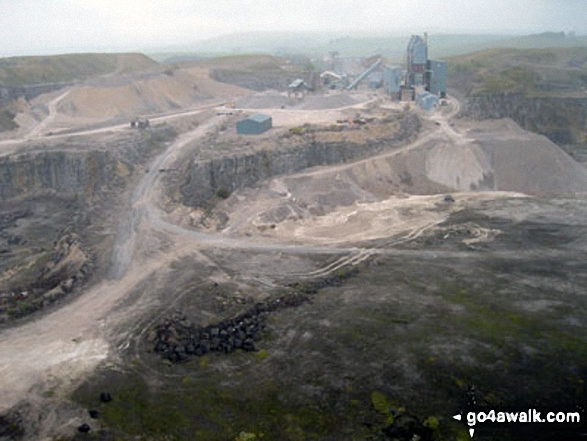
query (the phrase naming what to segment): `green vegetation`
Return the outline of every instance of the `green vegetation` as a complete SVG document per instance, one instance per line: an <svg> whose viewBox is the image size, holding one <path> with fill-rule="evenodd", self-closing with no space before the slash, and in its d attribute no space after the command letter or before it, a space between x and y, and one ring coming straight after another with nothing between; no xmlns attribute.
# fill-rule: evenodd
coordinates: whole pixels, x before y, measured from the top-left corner
<svg viewBox="0 0 587 441"><path fill-rule="evenodd" d="M160 150L165 142L172 142L177 136L177 131L172 127L165 124L157 125L157 130L146 130L140 131L140 134L143 147L146 153L150 154Z"/></svg>
<svg viewBox="0 0 587 441"><path fill-rule="evenodd" d="M222 187L218 189L216 193L216 196L221 199L226 199L229 197L230 197L231 192L225 188L223 187Z"/></svg>
<svg viewBox="0 0 587 441"><path fill-rule="evenodd" d="M73 54L49 56L19 57L6 58L0 59L0 84L6 86L20 86L30 84L55 83L82 80L114 72L125 73L153 68L158 65L155 61L142 54Z"/></svg>
<svg viewBox="0 0 587 441"><path fill-rule="evenodd" d="M556 88L560 85L566 85L571 89L577 89L587 84L587 72L576 70L584 68L587 62L587 47L571 47L570 48L520 49L506 48L485 50L466 55L448 58L449 80L455 87L463 92L474 94L497 93L512 91L522 92L530 96L536 96L556 94ZM554 92L549 90L548 84L553 84Z"/></svg>
<svg viewBox="0 0 587 441"><path fill-rule="evenodd" d="M380 414L384 417L386 427L391 425L394 421L395 417L392 411L392 403L383 393L375 391L371 395L371 402L374 409Z"/></svg>
<svg viewBox="0 0 587 441"><path fill-rule="evenodd" d="M86 386L76 392L76 399L85 406L99 407L103 422L114 431L118 439L134 439L137 435L147 439L200 440L210 441L273 439L298 441L309 439L319 439L337 430L357 417L357 410L349 403L344 412L333 413L318 403L292 405L283 399L284 388L270 381L250 385L250 380L243 377L239 384L225 385L218 374L201 372L197 380L190 383L179 377L175 385L168 383L164 390L149 385L136 373L121 374L109 371L100 381L94 381L92 387ZM99 391L105 389L112 393L113 401L105 404L96 403Z"/></svg>
<svg viewBox="0 0 587 441"><path fill-rule="evenodd" d="M302 135L305 131L304 127L300 126L297 126L289 129L289 133L293 135Z"/></svg>
<svg viewBox="0 0 587 441"><path fill-rule="evenodd" d="M540 80L540 75L531 69L519 66L504 69L497 72L492 71L482 76L482 79L478 88L478 93L495 93L504 92L509 90L520 89L526 92L532 92L535 81Z"/></svg>
<svg viewBox="0 0 587 441"><path fill-rule="evenodd" d="M478 294L469 294L466 289L461 289L457 293L447 296L447 300L452 303L465 306L466 312L458 316L459 323L463 324L469 332L474 332L483 340L502 347L509 337L517 340L522 340L526 338L532 339L544 326L542 318L518 313L514 313L499 306L497 302L489 302Z"/></svg>
<svg viewBox="0 0 587 441"><path fill-rule="evenodd" d="M266 350L266 349L262 349L256 353L255 356L256 360L259 362L261 362L265 360L269 355L269 351Z"/></svg>
<svg viewBox="0 0 587 441"><path fill-rule="evenodd" d="M0 132L13 130L19 128L18 124L14 121L15 115L14 113L7 109L0 109Z"/></svg>
<svg viewBox="0 0 587 441"><path fill-rule="evenodd" d="M28 300L21 300L16 302L16 304L8 309L7 312L8 316L14 318L20 318L33 312L38 309L33 302Z"/></svg>
<svg viewBox="0 0 587 441"><path fill-rule="evenodd" d="M257 437L257 435L253 433L249 433L242 431L236 439L235 437L235 441L254 441L259 439L261 437Z"/></svg>
<svg viewBox="0 0 587 441"><path fill-rule="evenodd" d="M232 356L208 355L205 369L199 359L171 368L155 366L164 375L152 377L152 369L132 365L122 373L108 372L101 378L93 378L77 394L76 400L89 408L99 406L105 427L114 431L112 439L142 439L245 440L302 440L323 439L367 440L394 439L393 434L406 427L417 427L425 440L469 440L465 425L451 419L474 385L479 405L524 407L538 399L557 405L572 402L573 397L584 397L587 354L583 335L574 335L568 320L577 310L566 306L540 309L518 306L526 294L514 280L521 276L511 269L507 281L494 275L504 276L506 270L480 269L470 262L465 275L454 270L450 261L444 266L433 267L402 257L404 265L397 265L398 260L380 260L367 266L339 290L330 285L313 299L312 306L280 310L281 321L268 324L273 338L262 343L267 349L256 354L237 353ZM283 339L292 328L308 334L284 346ZM98 392L108 389L115 399L113 403L97 404ZM443 279L442 285L431 286L429 278L419 276L418 267L436 280ZM292 289L314 291L311 285L292 285ZM549 295L543 292L531 298L547 300ZM361 341L349 338L361 332ZM535 264L526 269L536 274Z"/></svg>

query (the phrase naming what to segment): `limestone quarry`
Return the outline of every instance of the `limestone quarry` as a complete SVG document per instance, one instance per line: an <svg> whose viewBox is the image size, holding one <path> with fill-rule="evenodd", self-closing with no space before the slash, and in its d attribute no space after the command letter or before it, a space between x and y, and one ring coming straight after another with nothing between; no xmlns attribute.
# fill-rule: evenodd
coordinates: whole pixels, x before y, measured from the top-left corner
<svg viewBox="0 0 587 441"><path fill-rule="evenodd" d="M391 98L380 90L313 89L300 98L286 89L294 68L271 65L251 82L251 64L238 70L226 60L163 66L122 57L107 69L40 94L10 101L16 126L0 135L0 440L36 439L359 440L460 440L469 436L468 427L451 417L472 408L542 408L584 411L587 356L584 258L587 251L587 169L548 137L524 129L510 119L484 120L475 111L475 101L450 93L431 111ZM478 439L576 439L585 427L563 425L558 432L501 428ZM272 128L257 136L237 133L237 122L257 113L271 115Z"/></svg>

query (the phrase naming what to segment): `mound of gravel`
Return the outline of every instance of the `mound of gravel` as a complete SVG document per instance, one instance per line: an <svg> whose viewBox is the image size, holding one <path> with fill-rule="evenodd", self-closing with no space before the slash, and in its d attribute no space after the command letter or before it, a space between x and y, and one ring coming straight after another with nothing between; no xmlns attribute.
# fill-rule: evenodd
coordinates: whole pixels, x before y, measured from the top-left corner
<svg viewBox="0 0 587 441"><path fill-rule="evenodd" d="M494 173L494 178L497 189L523 192L527 194L548 196L553 195L570 195L574 193L587 192L587 170L546 137L528 133L528 138L518 138L513 136L508 139L480 140L481 146L490 160Z"/></svg>
<svg viewBox="0 0 587 441"><path fill-rule="evenodd" d="M428 150L426 157L426 175L430 180L461 191L492 190L511 191L540 196L564 196L587 192L587 170L546 137L528 132L512 124L486 123L478 129L469 132L473 142L459 145L438 143Z"/></svg>

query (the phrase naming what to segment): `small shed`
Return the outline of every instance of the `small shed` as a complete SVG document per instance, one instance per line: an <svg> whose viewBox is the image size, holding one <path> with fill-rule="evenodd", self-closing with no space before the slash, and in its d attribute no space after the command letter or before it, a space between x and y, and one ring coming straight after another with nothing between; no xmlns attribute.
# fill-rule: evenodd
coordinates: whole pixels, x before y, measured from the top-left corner
<svg viewBox="0 0 587 441"><path fill-rule="evenodd" d="M272 120L271 116L264 114L254 114L236 123L237 134L260 134L272 128Z"/></svg>
<svg viewBox="0 0 587 441"><path fill-rule="evenodd" d="M299 97L303 98L305 89L307 88L304 80L300 78L299 78L295 80L288 86L288 97L292 97L291 96L293 93L294 97Z"/></svg>

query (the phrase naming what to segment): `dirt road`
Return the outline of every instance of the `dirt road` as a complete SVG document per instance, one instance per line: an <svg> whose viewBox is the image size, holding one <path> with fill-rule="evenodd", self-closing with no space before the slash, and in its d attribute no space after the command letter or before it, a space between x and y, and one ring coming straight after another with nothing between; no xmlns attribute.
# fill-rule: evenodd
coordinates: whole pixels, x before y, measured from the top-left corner
<svg viewBox="0 0 587 441"><path fill-rule="evenodd" d="M25 138L26 141L42 136L42 131L51 124L51 123L55 118L57 114L57 107L60 102L71 92L71 88L65 92L57 97L48 104L49 113L37 126L33 128Z"/></svg>
<svg viewBox="0 0 587 441"><path fill-rule="evenodd" d="M14 139L9 139L0 141L0 155L13 153L18 147L27 142L38 139L62 139L81 136L90 136L102 133L116 132L129 129L129 123L108 125L100 128L83 130L58 134L52 134L42 133L50 124L55 118L59 102L69 94L71 90L68 90L50 103L49 108L50 114L27 135L23 137ZM215 108L223 105L223 102L215 102L195 107L179 112L175 112L171 114L161 115L150 117L151 123L162 122L177 118L196 115L207 109Z"/></svg>
<svg viewBox="0 0 587 441"><path fill-rule="evenodd" d="M163 153L154 160L149 172L142 178L132 194L129 209L120 225L116 240L108 279L90 289L73 302L35 321L4 331L0 337L0 412L8 409L27 396L33 386L53 379L67 388L69 382L92 370L96 365L107 358L112 350L109 332L115 320L125 320L119 315L111 314L119 302L124 299L140 284L159 271L163 271L175 260L189 258L197 260L194 251L201 247L207 247L279 252L297 254L332 254L341 256L341 260L306 275L311 277L325 274L340 267L358 262L374 253L384 251L339 247L284 245L268 240L240 238L219 234L210 234L187 229L171 223L157 206L157 195L158 170L172 162L186 145L202 136L215 125L222 121L222 117L215 117L207 123L181 136ZM156 232L163 235L174 245L163 250L147 241ZM437 129L395 153L416 148L438 133ZM407 239L418 236L419 229L408 234ZM53 108L59 102L57 98L53 103Z"/></svg>
<svg viewBox="0 0 587 441"><path fill-rule="evenodd" d="M109 279L92 288L73 302L35 321L4 331L0 335L0 412L6 411L23 399L34 385L45 382L50 378L70 379L79 377L93 368L108 356L110 349L107 332L113 323L108 323L109 314L119 301L123 299L139 284L158 271L164 270L173 261L193 255L197 245L203 243L209 246L263 250L282 250L297 253L324 252L324 248L281 246L274 244L261 244L188 230L166 222L155 204L154 189L159 175L158 170L174 159L186 144L202 136L223 118L217 118L181 136L162 154L155 159L148 173L142 178L132 194L130 207L121 224L114 248ZM153 249L148 253L138 256L135 252L139 231L145 236L151 234L154 228L168 235L175 245L166 254ZM325 252L348 253L350 249L331 249Z"/></svg>

